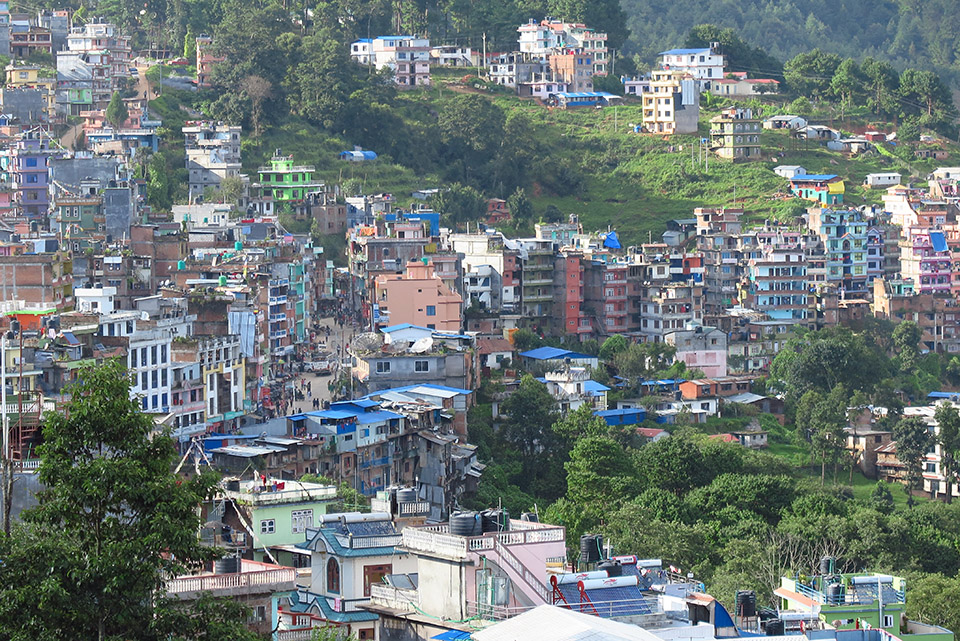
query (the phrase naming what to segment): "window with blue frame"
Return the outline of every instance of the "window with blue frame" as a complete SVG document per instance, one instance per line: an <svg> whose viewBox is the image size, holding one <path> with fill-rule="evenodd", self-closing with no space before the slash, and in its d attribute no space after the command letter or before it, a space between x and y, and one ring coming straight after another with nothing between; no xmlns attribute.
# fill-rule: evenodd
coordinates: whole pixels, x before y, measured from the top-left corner
<svg viewBox="0 0 960 641"><path fill-rule="evenodd" d="M436 307L431 305L427 305L429 306L426 306L426 315L429 316L435 316L436 314Z"/></svg>

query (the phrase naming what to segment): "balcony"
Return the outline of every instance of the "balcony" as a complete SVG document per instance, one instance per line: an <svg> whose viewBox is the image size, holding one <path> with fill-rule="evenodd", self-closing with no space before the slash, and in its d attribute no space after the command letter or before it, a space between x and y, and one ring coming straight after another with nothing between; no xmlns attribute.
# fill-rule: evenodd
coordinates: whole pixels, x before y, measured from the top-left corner
<svg viewBox="0 0 960 641"><path fill-rule="evenodd" d="M281 296L271 296L267 299L270 306L275 305L286 304L287 300L286 294Z"/></svg>
<svg viewBox="0 0 960 641"><path fill-rule="evenodd" d="M511 520L511 531L495 533L487 533L480 536L468 537L450 534L448 524L444 524L414 528L405 528L402 533L402 547L408 550L440 555L451 558L466 559L469 552L492 551L497 544L507 546L562 542L565 540L564 528L538 523L530 523Z"/></svg>
<svg viewBox="0 0 960 641"><path fill-rule="evenodd" d="M280 330L274 330L270 332L270 339L277 339L284 338L288 335L288 331L285 329Z"/></svg>
<svg viewBox="0 0 960 641"><path fill-rule="evenodd" d="M210 593L215 597L224 597L292 591L296 589L296 580L297 576L295 568L285 567L247 561L242 561L242 572L226 574L213 574L178 577L166 582L167 595L184 600L194 600L204 593Z"/></svg>
<svg viewBox="0 0 960 641"><path fill-rule="evenodd" d="M367 460L361 460L359 465L360 469L364 469L372 467L379 467L391 464L390 463L390 457L381 457Z"/></svg>

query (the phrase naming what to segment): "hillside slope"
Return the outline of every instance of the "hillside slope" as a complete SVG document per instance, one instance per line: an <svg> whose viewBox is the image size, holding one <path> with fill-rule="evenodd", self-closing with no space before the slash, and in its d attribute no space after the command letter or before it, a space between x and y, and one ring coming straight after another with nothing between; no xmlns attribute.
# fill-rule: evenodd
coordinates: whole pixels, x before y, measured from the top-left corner
<svg viewBox="0 0 960 641"><path fill-rule="evenodd" d="M783 61L815 48L857 59L869 56L889 61L899 67L905 66L935 69L955 80L960 74L960 50L957 46L957 32L954 18L956 3L952 0L796 0L786 2L771 2L762 0L620 0L631 32L625 47L626 53L636 53L649 63L662 50L682 45L691 27L697 24L711 23L736 29L744 40ZM770 71L758 69L757 74Z"/></svg>

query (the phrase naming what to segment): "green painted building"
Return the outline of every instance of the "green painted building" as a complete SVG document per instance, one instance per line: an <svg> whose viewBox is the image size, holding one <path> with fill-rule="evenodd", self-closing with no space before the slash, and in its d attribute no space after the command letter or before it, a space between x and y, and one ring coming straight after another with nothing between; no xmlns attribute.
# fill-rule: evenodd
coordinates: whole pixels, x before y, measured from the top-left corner
<svg viewBox="0 0 960 641"><path fill-rule="evenodd" d="M52 228L56 230L69 248L79 250L104 242L106 238L105 222L102 197L97 196L61 196L56 201L54 205Z"/></svg>
<svg viewBox="0 0 960 641"><path fill-rule="evenodd" d="M301 201L311 192L324 188L324 183L314 180L315 167L311 165L294 166L293 156L284 156L279 148L270 161L270 165L258 168L260 197L265 200L270 200L274 203L293 203Z"/></svg>
<svg viewBox="0 0 960 641"><path fill-rule="evenodd" d="M862 629L881 629L893 636L904 641L954 641L954 633L942 627L908 620L905 615L907 584L905 578L875 573L862 573L840 574L831 572L823 576L809 577L781 577L781 586L773 592L781 601L781 614L785 611L805 613L839 630Z"/></svg>
<svg viewBox="0 0 960 641"><path fill-rule="evenodd" d="M283 549L304 542L307 528L313 528L319 516L327 514L329 506L337 502L337 487L289 480L269 479L265 490L259 480L240 483L239 489L227 489L226 495L234 505L238 519L230 525L238 532L246 532L246 539L255 559L259 561L271 561L264 550L269 549L274 558L282 555L286 562L292 561ZM233 522L229 515L224 515L224 522Z"/></svg>

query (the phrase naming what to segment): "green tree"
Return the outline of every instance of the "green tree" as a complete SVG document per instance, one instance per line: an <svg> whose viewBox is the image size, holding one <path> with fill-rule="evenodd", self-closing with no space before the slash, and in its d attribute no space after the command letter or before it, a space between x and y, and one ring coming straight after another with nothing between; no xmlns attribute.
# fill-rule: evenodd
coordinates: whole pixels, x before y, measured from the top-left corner
<svg viewBox="0 0 960 641"><path fill-rule="evenodd" d="M609 361L613 359L619 354L626 350L629 344L627 340L623 335L616 334L606 338L599 351L599 358L604 361Z"/></svg>
<svg viewBox="0 0 960 641"><path fill-rule="evenodd" d="M243 179L236 175L230 176L226 176L220 180L219 189L219 195L222 202L230 204L237 204L246 191L247 184Z"/></svg>
<svg viewBox="0 0 960 641"><path fill-rule="evenodd" d="M904 465L906 471L905 490L907 492L908 506L912 507L914 503L912 490L922 482L923 463L927 452L934 443L932 434L928 429L925 420L919 417L904 417L894 426L893 437L896 442L896 452L898 460Z"/></svg>
<svg viewBox="0 0 960 641"><path fill-rule="evenodd" d="M883 514L889 514L893 512L895 507L892 494L887 483L882 481L878 481L871 492L870 501L871 505L879 512Z"/></svg>
<svg viewBox="0 0 960 641"><path fill-rule="evenodd" d="M837 67L830 82L830 91L840 99L841 109L841 118L844 117L845 109L853 105L855 100L862 95L864 87L864 79L862 71L854 59L844 59Z"/></svg>
<svg viewBox="0 0 960 641"><path fill-rule="evenodd" d="M529 222L533 216L533 206L526 194L525 190L518 186L513 193L506 199L506 206L510 213L513 220L522 223Z"/></svg>
<svg viewBox="0 0 960 641"><path fill-rule="evenodd" d="M554 499L563 494L562 464L566 461L566 450L561 439L555 434L552 428L556 420L556 402L544 385L528 374L523 376L517 389L502 403L501 413L505 416L500 429L504 441L517 453L522 469L518 483L534 495Z"/></svg>
<svg viewBox="0 0 960 641"><path fill-rule="evenodd" d="M196 45L196 37L192 30L188 29L184 37L183 48L183 57L193 65L196 61L197 52Z"/></svg>
<svg viewBox="0 0 960 641"><path fill-rule="evenodd" d="M842 60L837 54L827 53L819 49L815 49L798 55L784 64L784 77L791 90L800 95L818 98L825 98L830 90L831 80Z"/></svg>
<svg viewBox="0 0 960 641"><path fill-rule="evenodd" d="M501 133L505 124L505 115L501 108L487 99L477 95L458 95L444 103L438 115L437 124L443 156L448 161L448 174L463 182L471 183L494 158L502 142Z"/></svg>
<svg viewBox="0 0 960 641"><path fill-rule="evenodd" d="M172 204L172 199L170 193L170 185L168 179L168 173L165 159L162 153L156 153L151 157L148 164L147 179L147 194L148 202L156 209L160 211L169 211Z"/></svg>
<svg viewBox="0 0 960 641"><path fill-rule="evenodd" d="M114 92L108 105L105 114L105 118L115 130L119 130L122 126L129 116L128 110L119 92Z"/></svg>
<svg viewBox="0 0 960 641"><path fill-rule="evenodd" d="M9 537L0 537L0 591L0 637L12 639L188 639L255 639L239 618L219 617L223 607L242 610L235 605L204 601L202 607L215 626L190 625L180 605L165 595L164 579L197 570L202 563L217 558L222 552L201 545L196 534L201 523L197 506L211 495L218 479L206 472L187 480L171 474L178 456L170 436L155 433L153 418L140 412L139 400L130 398L130 377L117 360L81 369L64 412L45 415L38 477L44 488L38 495L39 505L23 514L23 524Z"/></svg>
<svg viewBox="0 0 960 641"><path fill-rule="evenodd" d="M960 629L960 577L950 578L938 573L919 576L911 582L910 587L911 598L907 601L906 614L910 619L929 624L944 626L951 630Z"/></svg>
<svg viewBox="0 0 960 641"><path fill-rule="evenodd" d="M577 535L598 526L603 516L637 493L639 486L631 458L624 455L622 446L614 440L605 436L586 436L578 440L570 453L570 459L564 466L567 472L567 491L559 511L565 524Z"/></svg>
<svg viewBox="0 0 960 641"><path fill-rule="evenodd" d="M919 356L919 346L922 336L922 332L917 323L910 321L903 321L897 325L892 334L892 340L898 354L901 371L908 373L912 372L916 369Z"/></svg>
<svg viewBox="0 0 960 641"><path fill-rule="evenodd" d="M478 220L486 211L486 199L478 190L471 186L455 182L437 192L431 199L431 205L439 213L453 222L472 222Z"/></svg>
<svg viewBox="0 0 960 641"><path fill-rule="evenodd" d="M886 62L867 57L861 64L861 69L865 78L865 86L869 95L867 103L876 115L885 114L897 114L897 93L899 86L899 77L893 66Z"/></svg>
<svg viewBox="0 0 960 641"><path fill-rule="evenodd" d="M937 424L936 440L940 447L941 453L941 468L942 474L946 480L945 499L948 504L952 502L953 487L960 475L960 412L951 404L945 402L939 404L934 414L934 418Z"/></svg>
<svg viewBox="0 0 960 641"><path fill-rule="evenodd" d="M761 49L750 46L734 28L722 28L713 24L701 24L693 27L687 35L684 46L692 48L710 47L713 42L718 42L725 59L727 70L735 72L742 71L750 73L750 77L764 77L783 80L783 65L775 58L769 55Z"/></svg>

